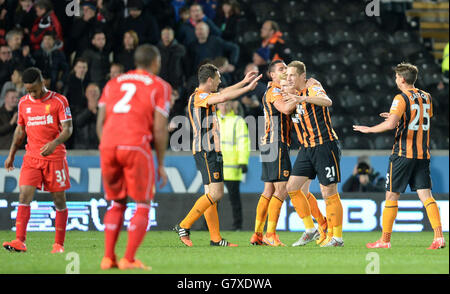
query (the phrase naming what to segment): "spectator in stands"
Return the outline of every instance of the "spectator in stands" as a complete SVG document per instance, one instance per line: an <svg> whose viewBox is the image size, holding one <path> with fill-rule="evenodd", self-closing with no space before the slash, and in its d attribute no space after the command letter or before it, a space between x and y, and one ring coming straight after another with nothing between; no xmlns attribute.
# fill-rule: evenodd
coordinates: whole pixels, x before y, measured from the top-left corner
<svg viewBox="0 0 450 294"><path fill-rule="evenodd" d="M258 80L258 83L255 89L251 91L243 95L245 96L240 97L240 101L244 108L244 117L251 115L256 118L264 113L260 102L266 90L266 84ZM249 72L253 71L258 72L259 76L259 70L257 66L253 63L249 63L245 68L244 72L244 76Z"/></svg>
<svg viewBox="0 0 450 294"><path fill-rule="evenodd" d="M159 28L170 27L175 27L176 23L175 16L175 12L174 8L170 2L171 1L165 0L151 0L149 7L152 14L156 19Z"/></svg>
<svg viewBox="0 0 450 294"><path fill-rule="evenodd" d="M240 8L239 3L235 0L224 0L221 5L221 9L215 21L217 25L220 29L222 33L221 36L224 40L229 41L236 42L238 33L237 29L238 27L238 21L240 17Z"/></svg>
<svg viewBox="0 0 450 294"><path fill-rule="evenodd" d="M0 31L3 27L3 29L8 30L11 28L11 19L9 13L8 1L2 0L0 0Z"/></svg>
<svg viewBox="0 0 450 294"><path fill-rule="evenodd" d="M65 84L64 94L68 100L71 109L72 117L76 117L87 105L85 97L85 88L89 85L90 81L88 75L88 60L81 58L75 60L72 72L70 73L66 83ZM74 127L72 136L67 140L65 144L67 149L72 149L77 131L78 130Z"/></svg>
<svg viewBox="0 0 450 294"><path fill-rule="evenodd" d="M15 12L14 19L14 23L16 27L24 29L24 33L28 35L31 31L32 27L37 16L36 15L35 9L33 9L33 1L31 0L21 0L18 2L18 6Z"/></svg>
<svg viewBox="0 0 450 294"><path fill-rule="evenodd" d="M110 70L109 53L105 48L106 42L106 37L105 33L101 31L97 31L93 36L91 42L91 47L83 52L82 57L87 60L89 69L88 74L90 81L98 84L102 89L105 84L107 76Z"/></svg>
<svg viewBox="0 0 450 294"><path fill-rule="evenodd" d="M235 70L235 66L229 63L228 59L224 56L220 56L213 59L212 64L216 66L218 68L221 75L221 86L225 88L225 87L229 86L234 83L233 77L233 73Z"/></svg>
<svg viewBox="0 0 450 294"><path fill-rule="evenodd" d="M84 109L74 117L74 128L78 129L75 134L74 143L74 149L98 149L98 139L96 133L97 109L98 103L101 93L100 89L98 85L94 83L90 83L87 87L85 91L86 101L87 107Z"/></svg>
<svg viewBox="0 0 450 294"><path fill-rule="evenodd" d="M285 42L282 38L282 34L278 25L275 21L268 20L263 23L263 25L261 28L260 35L262 39L262 43L261 48L268 48L270 52L269 56L271 61L279 59L283 60L286 64L292 61L291 52L290 47L286 46Z"/></svg>
<svg viewBox="0 0 450 294"><path fill-rule="evenodd" d="M201 61L207 58L213 59L220 56L224 56L228 57L229 62L233 65L237 64L239 57L239 47L234 43L225 41L219 37L208 34L210 33L208 24L204 22L201 22L196 25L195 30L196 40L188 46L188 50L191 63L189 67L192 71L191 73L193 73Z"/></svg>
<svg viewBox="0 0 450 294"><path fill-rule="evenodd" d="M181 13L180 13L183 7L184 8L186 5L186 1L184 0L172 0L171 2L172 8L173 6L174 12L175 22L178 23L181 19Z"/></svg>
<svg viewBox="0 0 450 294"><path fill-rule="evenodd" d="M140 44L150 43L156 45L159 40L159 28L158 24L153 16L149 13L143 12L144 5L142 0L128 0L127 7L129 12L129 16L124 19L121 23L119 27L121 31L121 38L125 32L132 30L136 32L139 38Z"/></svg>
<svg viewBox="0 0 450 294"><path fill-rule="evenodd" d="M161 32L161 40L157 46L160 52L161 56L161 69L159 74L161 78L170 83L173 89L178 94L181 92L183 84L185 80L185 72L184 65L185 61L186 51L185 47L177 41L174 37L174 32L172 28L166 26Z"/></svg>
<svg viewBox="0 0 450 294"><path fill-rule="evenodd" d="M116 63L112 63L114 64L111 64L109 75L109 79L113 79L120 75L124 73L124 66L122 64Z"/></svg>
<svg viewBox="0 0 450 294"><path fill-rule="evenodd" d="M120 19L126 16L125 11L126 11L125 2L124 0L91 0L96 3L97 9L97 15L98 19L102 21L105 20L105 23L111 28L116 28Z"/></svg>
<svg viewBox="0 0 450 294"><path fill-rule="evenodd" d="M260 73L263 73L263 78L262 76L261 82L262 82L266 83L270 81L270 77L269 77L267 72L270 61L270 52L268 48L260 47L253 54L252 61L253 59L253 64L257 66Z"/></svg>
<svg viewBox="0 0 450 294"><path fill-rule="evenodd" d="M90 82L90 81L87 75L88 69L88 62L86 59L80 58L75 60L74 64L73 69L69 75L67 80L65 86L64 94L68 100L69 104L71 108L72 115L75 115L79 112L86 107L86 101L84 97L84 91Z"/></svg>
<svg viewBox="0 0 450 294"><path fill-rule="evenodd" d="M75 18L71 27L69 40L70 46L69 52L76 52L75 58L80 57L85 50L89 48L92 37L95 32L100 30L107 33L107 24L98 20L96 16L96 6L90 2L82 2L81 5L82 13L82 17ZM105 34L109 37L111 35Z"/></svg>
<svg viewBox="0 0 450 294"><path fill-rule="evenodd" d="M11 76L11 81L7 81L3 86L0 95L0 105L2 105L7 91L12 90L18 91L17 92L19 96L20 97L24 96L27 92L24 86L22 79L22 69L18 68L15 68L12 75Z"/></svg>
<svg viewBox="0 0 450 294"><path fill-rule="evenodd" d="M139 43L139 38L136 32L132 30L126 32L123 36L123 41L122 45L119 50L114 53L114 62L122 64L125 72L135 68L134 59L134 53Z"/></svg>
<svg viewBox="0 0 450 294"><path fill-rule="evenodd" d="M221 30L215 25L213 21L206 16L203 12L202 5L195 3L190 6L189 11L189 19L180 26L178 33L178 39L182 44L186 46L195 41L196 41L196 37L195 28L197 24L202 22L207 24L209 28L211 35L217 36L221 36Z"/></svg>
<svg viewBox="0 0 450 294"><path fill-rule="evenodd" d="M40 48L43 37L46 31L53 31L56 33L57 39L62 41L63 39L62 27L55 13L54 14L52 3L48 0L39 0L35 3L34 8L35 8L37 17L33 25L30 36L30 42L32 50L37 50Z"/></svg>
<svg viewBox="0 0 450 294"><path fill-rule="evenodd" d="M4 83L8 81L9 81L10 78L12 73L15 66L12 57L12 51L9 47L9 46L5 44L6 45L0 45L0 87L3 87Z"/></svg>
<svg viewBox="0 0 450 294"><path fill-rule="evenodd" d="M69 66L66 60L65 54L60 50L62 46L62 42L56 39L54 32L49 31L44 34L42 42L41 48L34 53L34 57L36 61L36 65L41 71L49 76L51 80L51 84L50 89L60 92L62 91L64 86L64 82L67 78L69 71Z"/></svg>
<svg viewBox="0 0 450 294"><path fill-rule="evenodd" d="M384 192L385 190L384 185L385 179L379 177L379 172L375 172L371 166L369 160L367 156L362 156L358 158L358 161L354 168L353 173L347 181L343 185L343 192Z"/></svg>
<svg viewBox="0 0 450 294"><path fill-rule="evenodd" d="M218 1L214 0L197 0L196 2L200 4L204 13L209 19L214 20L216 16L216 12L218 4Z"/></svg>
<svg viewBox="0 0 450 294"><path fill-rule="evenodd" d="M13 61L16 66L20 66L24 68L27 68L35 65L35 61L30 53L30 48L28 45L22 46L22 42L24 37L22 30L18 29L14 29L9 31L6 35L6 41L12 52Z"/></svg>
<svg viewBox="0 0 450 294"><path fill-rule="evenodd" d="M17 120L18 116L17 111L17 107L19 99L18 98L18 93L13 89L9 89L5 94L5 102L0 108L0 150L6 150L10 148L12 141L15 129L17 125Z"/></svg>
<svg viewBox="0 0 450 294"><path fill-rule="evenodd" d="M185 6L180 9L179 14L180 17L179 22L184 23L188 21L190 17L190 11L189 7Z"/></svg>

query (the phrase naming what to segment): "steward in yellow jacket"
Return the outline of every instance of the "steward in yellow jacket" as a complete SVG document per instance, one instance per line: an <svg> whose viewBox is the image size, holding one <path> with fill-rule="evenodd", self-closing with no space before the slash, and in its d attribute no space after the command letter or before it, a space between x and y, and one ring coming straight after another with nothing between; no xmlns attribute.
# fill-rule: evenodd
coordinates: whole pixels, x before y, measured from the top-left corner
<svg viewBox="0 0 450 294"><path fill-rule="evenodd" d="M240 184L243 178L243 174L247 173L250 150L250 143L247 126L245 120L240 116L235 114L233 110L230 102L217 104L218 109L217 113L220 129L221 150L223 158L223 167L224 183L227 188L232 209L233 217L233 230L241 230L243 218L242 215L242 206L240 196Z"/></svg>

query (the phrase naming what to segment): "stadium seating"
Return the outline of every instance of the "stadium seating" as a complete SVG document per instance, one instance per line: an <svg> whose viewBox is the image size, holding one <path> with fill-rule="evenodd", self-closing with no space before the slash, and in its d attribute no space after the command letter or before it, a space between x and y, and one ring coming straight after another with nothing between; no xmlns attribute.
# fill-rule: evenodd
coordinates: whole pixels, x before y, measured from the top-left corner
<svg viewBox="0 0 450 294"><path fill-rule="evenodd" d="M343 141L345 148L364 149L392 149L393 135L374 137L370 140L358 138L352 130L351 123L372 125L382 121L378 114L389 110L393 98L398 92L395 82L394 66L404 60L419 65L420 75L417 86L426 90L436 88L441 79L439 65L428 51L419 32L410 27L392 33L386 31L376 18L368 18L365 14L365 1L349 0L344 5L336 0L323 2L310 0L290 1L247 1L253 3L253 11L259 26L265 17L270 18L268 11L275 6L283 17L276 13L272 15L279 23L295 58L306 62L309 75L321 81L334 103L331 109L334 128ZM435 126L439 133L443 129L448 130L448 120L443 120ZM443 139L434 138L434 146L445 146L446 135ZM445 100L448 106L448 93L442 97L434 99ZM350 119L345 115L352 115Z"/></svg>

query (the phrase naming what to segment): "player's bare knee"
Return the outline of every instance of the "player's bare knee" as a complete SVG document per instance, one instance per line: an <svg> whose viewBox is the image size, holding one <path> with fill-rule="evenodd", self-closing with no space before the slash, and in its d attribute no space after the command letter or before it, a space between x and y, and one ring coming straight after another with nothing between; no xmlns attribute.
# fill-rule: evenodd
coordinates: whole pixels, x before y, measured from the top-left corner
<svg viewBox="0 0 450 294"><path fill-rule="evenodd" d="M393 201L398 201L400 197L400 193L398 193L387 191L386 194L386 200Z"/></svg>
<svg viewBox="0 0 450 294"><path fill-rule="evenodd" d="M263 190L263 195L267 198L269 198L274 194L275 190L273 185L271 184L265 184L264 191Z"/></svg>
<svg viewBox="0 0 450 294"><path fill-rule="evenodd" d="M337 188L337 184L331 184L326 186L324 185L320 185L320 189L323 197L326 198L334 195L338 193Z"/></svg>
<svg viewBox="0 0 450 294"><path fill-rule="evenodd" d="M26 205L30 205L30 203L31 203L33 199L33 195L26 194L22 193L20 193L19 196L19 204Z"/></svg>
<svg viewBox="0 0 450 294"><path fill-rule="evenodd" d="M286 183L280 183L282 182L275 184L275 190L274 195L281 200L285 200L287 198L288 194L288 190L286 188Z"/></svg>
<svg viewBox="0 0 450 294"><path fill-rule="evenodd" d="M296 186L298 185L295 185L292 181L288 181L286 185L286 189L289 193L290 192L296 191Z"/></svg>
<svg viewBox="0 0 450 294"><path fill-rule="evenodd" d="M222 191L222 193L215 191L214 192L210 192L209 194L214 202L218 202L222 198L224 193Z"/></svg>
<svg viewBox="0 0 450 294"><path fill-rule="evenodd" d="M419 189L415 192L417 192L418 196L422 203L425 203L428 199L432 197L432 194L430 189Z"/></svg>
<svg viewBox="0 0 450 294"><path fill-rule="evenodd" d="M55 193L51 193L53 198L53 201L57 210L62 210L66 209L66 200L65 193L63 192L53 192Z"/></svg>
<svg viewBox="0 0 450 294"><path fill-rule="evenodd" d="M303 185L301 189L301 190L304 195L308 195L309 193L309 185Z"/></svg>

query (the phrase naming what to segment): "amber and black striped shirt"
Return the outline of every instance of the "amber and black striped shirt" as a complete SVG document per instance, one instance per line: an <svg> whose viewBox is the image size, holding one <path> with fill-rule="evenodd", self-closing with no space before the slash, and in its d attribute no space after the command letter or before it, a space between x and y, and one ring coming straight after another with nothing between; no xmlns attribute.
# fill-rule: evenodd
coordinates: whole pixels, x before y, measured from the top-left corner
<svg viewBox="0 0 450 294"><path fill-rule="evenodd" d="M395 114L401 118L397 127L395 137L395 142L392 150L392 154L412 159L430 159L430 150L429 146L430 138L430 121L433 114L432 102L431 95L419 89L415 88L396 95L391 106L390 113Z"/></svg>
<svg viewBox="0 0 450 294"><path fill-rule="evenodd" d="M271 82L268 87L262 99L263 106L264 110L265 124L265 135L263 136L261 144L267 144L275 142L281 142L287 144L289 147L291 142L290 133L292 126L292 122L289 115L284 114L278 111L273 104L276 101L283 98L281 94L281 85Z"/></svg>
<svg viewBox="0 0 450 294"><path fill-rule="evenodd" d="M296 113L292 114L292 118L299 142L305 147L314 147L326 142L338 140L338 138L332 126L329 109L324 106L320 106L305 102L303 102L297 105ZM318 85L314 85L304 89L300 92L296 93L300 96L313 96L326 95L324 89Z"/></svg>
<svg viewBox="0 0 450 294"><path fill-rule="evenodd" d="M213 151L220 152L219 124L217 119L215 105L208 105L208 99L217 94L213 93L207 93L197 88L194 93L190 96L188 104L189 119L193 132L193 144L192 148L193 154L202 151Z"/></svg>

